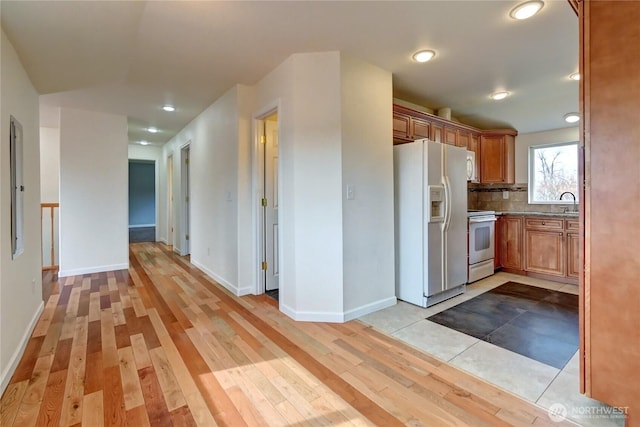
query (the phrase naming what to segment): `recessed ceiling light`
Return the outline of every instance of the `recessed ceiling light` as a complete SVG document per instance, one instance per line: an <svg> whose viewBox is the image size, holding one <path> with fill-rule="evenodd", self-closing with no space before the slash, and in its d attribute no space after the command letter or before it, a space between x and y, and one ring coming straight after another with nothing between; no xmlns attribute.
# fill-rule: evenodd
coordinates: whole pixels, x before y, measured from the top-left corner
<svg viewBox="0 0 640 427"><path fill-rule="evenodd" d="M511 94L507 91L498 91L500 92L496 92L490 95L490 98L494 100L501 100L505 98Z"/></svg>
<svg viewBox="0 0 640 427"><path fill-rule="evenodd" d="M157 133L160 131L155 127L148 127L147 130L150 133Z"/></svg>
<svg viewBox="0 0 640 427"><path fill-rule="evenodd" d="M580 120L580 116L579 113L572 112L574 113L569 113L564 115L564 120L568 123L575 123L579 121Z"/></svg>
<svg viewBox="0 0 640 427"><path fill-rule="evenodd" d="M149 142L142 140L144 141L139 141L139 144L142 145L149 145Z"/></svg>
<svg viewBox="0 0 640 427"><path fill-rule="evenodd" d="M412 58L416 61L419 62L423 63L428 61L432 59L435 55L435 51L431 50L422 50L413 54Z"/></svg>
<svg viewBox="0 0 640 427"><path fill-rule="evenodd" d="M520 4L515 7L510 11L509 15L514 19L523 20L531 17L538 13L542 8L544 6L544 2L540 0L532 0Z"/></svg>
<svg viewBox="0 0 640 427"><path fill-rule="evenodd" d="M580 80L581 76L579 72L575 72L570 75L569 78L573 80L578 81Z"/></svg>
<svg viewBox="0 0 640 427"><path fill-rule="evenodd" d="M175 111L175 107L172 105L167 104L167 105L162 106L162 109L165 111L169 112L173 112Z"/></svg>

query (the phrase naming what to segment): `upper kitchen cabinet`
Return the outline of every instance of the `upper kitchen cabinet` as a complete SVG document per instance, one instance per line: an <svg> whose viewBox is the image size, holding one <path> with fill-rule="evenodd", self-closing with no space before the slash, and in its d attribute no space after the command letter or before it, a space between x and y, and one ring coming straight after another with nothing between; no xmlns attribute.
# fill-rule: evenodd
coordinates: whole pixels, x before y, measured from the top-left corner
<svg viewBox="0 0 640 427"><path fill-rule="evenodd" d="M477 151L472 146L477 146L478 138L482 131L464 124L448 120L444 118L420 111L414 110L394 103L393 108L393 118L394 144L399 144L424 138L428 138L433 141L444 143L457 146L467 147L473 151Z"/></svg>
<svg viewBox="0 0 640 427"><path fill-rule="evenodd" d="M510 129L501 130L483 131L480 140L480 178L482 183L500 183L511 184L515 183L515 138L517 131Z"/></svg>
<svg viewBox="0 0 640 427"><path fill-rule="evenodd" d="M418 112L394 105L393 114L393 130L394 144L410 142L418 139L431 138L431 123L423 118L418 116Z"/></svg>
<svg viewBox="0 0 640 427"><path fill-rule="evenodd" d="M515 137L518 132L512 129L498 130L482 130L437 116L395 104L393 104L393 144L400 144L410 142L419 139L427 138L433 141L466 148L476 153L476 169L479 173L480 183L502 183L507 184L515 182Z"/></svg>

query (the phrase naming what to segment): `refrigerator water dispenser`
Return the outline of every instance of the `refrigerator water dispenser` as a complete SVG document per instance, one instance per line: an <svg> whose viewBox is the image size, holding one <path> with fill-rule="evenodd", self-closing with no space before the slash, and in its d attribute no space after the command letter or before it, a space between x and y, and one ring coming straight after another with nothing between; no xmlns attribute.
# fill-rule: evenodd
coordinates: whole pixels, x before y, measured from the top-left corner
<svg viewBox="0 0 640 427"><path fill-rule="evenodd" d="M427 195L428 193L428 222L443 222L445 213L444 191L444 187L439 185L429 185Z"/></svg>

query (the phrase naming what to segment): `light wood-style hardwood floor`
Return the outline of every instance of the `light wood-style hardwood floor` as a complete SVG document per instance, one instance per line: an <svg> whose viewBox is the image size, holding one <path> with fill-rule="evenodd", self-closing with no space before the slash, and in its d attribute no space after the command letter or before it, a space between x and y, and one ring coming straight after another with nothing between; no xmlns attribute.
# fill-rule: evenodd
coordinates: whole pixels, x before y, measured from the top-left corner
<svg viewBox="0 0 640 427"><path fill-rule="evenodd" d="M1 426L179 426L250 425L291 426L314 425L442 426L573 425L551 422L547 411L453 367L357 321L340 324L295 322L279 312L274 301L265 296L235 297L161 243L137 243L130 246L130 270L65 278L56 283L23 357L1 400Z"/></svg>

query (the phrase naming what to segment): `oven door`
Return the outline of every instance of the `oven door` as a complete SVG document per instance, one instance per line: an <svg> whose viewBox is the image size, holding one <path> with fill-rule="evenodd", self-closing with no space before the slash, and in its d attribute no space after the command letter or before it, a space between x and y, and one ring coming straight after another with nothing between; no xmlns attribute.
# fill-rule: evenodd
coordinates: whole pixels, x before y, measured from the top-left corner
<svg viewBox="0 0 640 427"><path fill-rule="evenodd" d="M473 264L495 258L494 257L494 240L495 224L496 218L493 216L479 217L475 217L469 218L469 264Z"/></svg>

